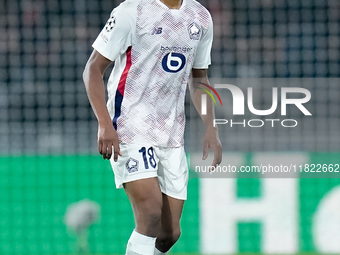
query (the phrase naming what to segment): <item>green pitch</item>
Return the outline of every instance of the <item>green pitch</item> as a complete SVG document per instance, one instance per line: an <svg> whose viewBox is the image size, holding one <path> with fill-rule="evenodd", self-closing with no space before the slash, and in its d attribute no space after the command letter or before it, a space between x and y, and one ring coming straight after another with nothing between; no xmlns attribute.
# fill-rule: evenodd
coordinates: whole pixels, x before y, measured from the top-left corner
<svg viewBox="0 0 340 255"><path fill-rule="evenodd" d="M133 217L129 202L123 190L116 190L112 171L108 162L97 156L87 155L62 155L60 156L36 156L0 157L0 213L1 217L0 226L0 254L13 255L21 254L26 255L46 255L75 254L76 249L75 240L68 232L64 223L64 215L69 204L86 198L98 202L101 207L101 220L90 228L89 237L90 254L124 254L126 243L134 227ZM340 178L336 179L300 179L299 185L300 217L300 223L299 250L312 253L299 253L295 255L316 255L312 235L312 219L320 200L334 187L340 185ZM199 179L189 179L188 199L185 205L182 221L182 235L179 241L172 250L172 254L203 255L198 252L200 248L199 195ZM238 227L238 249L241 255L261 255L261 224L257 222L239 222ZM237 186L237 196L241 198L261 196L261 182L257 179L239 179ZM311 154L312 163L322 162L327 163L339 162L340 153Z"/></svg>

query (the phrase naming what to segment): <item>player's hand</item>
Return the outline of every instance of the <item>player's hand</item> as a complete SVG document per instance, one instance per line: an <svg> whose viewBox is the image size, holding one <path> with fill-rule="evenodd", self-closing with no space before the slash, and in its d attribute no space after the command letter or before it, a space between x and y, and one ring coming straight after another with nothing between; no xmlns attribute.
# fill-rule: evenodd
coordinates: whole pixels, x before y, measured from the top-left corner
<svg viewBox="0 0 340 255"><path fill-rule="evenodd" d="M203 158L201 159L206 160L208 156L209 147L213 150L214 154L214 159L212 163L213 168L218 166L222 161L222 146L218 135L218 131L216 128L212 127L208 127L203 141L203 147L204 145L203 154Z"/></svg>
<svg viewBox="0 0 340 255"><path fill-rule="evenodd" d="M110 159L112 155L113 152L114 156L114 161L117 162L119 156L117 155L122 156L119 145L119 142L118 135L112 124L113 123L101 124L99 122L98 131L98 149L99 153L103 156L103 159Z"/></svg>

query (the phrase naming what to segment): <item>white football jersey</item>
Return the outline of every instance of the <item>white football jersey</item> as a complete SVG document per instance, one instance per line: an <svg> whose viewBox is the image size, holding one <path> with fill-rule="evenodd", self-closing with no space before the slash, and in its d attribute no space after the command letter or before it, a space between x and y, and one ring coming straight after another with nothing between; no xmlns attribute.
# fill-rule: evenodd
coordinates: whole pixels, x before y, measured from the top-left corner
<svg viewBox="0 0 340 255"><path fill-rule="evenodd" d="M184 141L185 117L184 104L187 84L192 68L201 69L207 69L211 62L210 55L213 37L213 27L210 13L199 3L194 0L183 0L180 10L170 9L159 0L126 0L113 10L109 19L93 45L94 49L111 61L116 61L108 82L108 101L107 106L120 140L124 143L145 144L167 147L178 147L183 146Z"/></svg>

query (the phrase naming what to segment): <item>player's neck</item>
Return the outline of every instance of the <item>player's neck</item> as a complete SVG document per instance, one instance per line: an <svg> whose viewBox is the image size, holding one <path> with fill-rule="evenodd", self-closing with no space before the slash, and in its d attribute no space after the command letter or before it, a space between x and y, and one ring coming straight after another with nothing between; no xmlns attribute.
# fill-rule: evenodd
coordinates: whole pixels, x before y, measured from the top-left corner
<svg viewBox="0 0 340 255"><path fill-rule="evenodd" d="M180 9L180 8L182 4L183 0L159 0L162 2L170 9Z"/></svg>

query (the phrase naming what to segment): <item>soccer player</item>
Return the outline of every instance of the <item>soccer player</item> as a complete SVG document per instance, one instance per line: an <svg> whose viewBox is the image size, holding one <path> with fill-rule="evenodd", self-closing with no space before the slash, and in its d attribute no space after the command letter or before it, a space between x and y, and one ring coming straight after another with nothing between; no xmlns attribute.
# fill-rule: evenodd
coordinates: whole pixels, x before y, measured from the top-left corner
<svg viewBox="0 0 340 255"><path fill-rule="evenodd" d="M109 19L93 45L94 50L86 65L83 77L89 99L98 121L98 150L104 159L110 159L114 173L117 188L124 188L133 208L136 226L128 242L126 255L139 255L164 254L173 246L180 236L180 220L184 202L187 197L188 169L184 146L185 115L184 111L185 93L190 76L196 81L208 84L207 74L213 37L213 26L210 14L201 4L194 0L126 0L113 10ZM214 111L211 99L207 106L207 115L201 116L206 126L203 159L208 158L208 149L213 148L214 158L212 165L216 166L221 162L222 149L217 130L213 125ZM192 83L190 91L196 108L200 109L202 90L198 89L199 83ZM105 103L105 89L103 79L103 73L111 62L115 63L107 85L109 102Z"/></svg>

